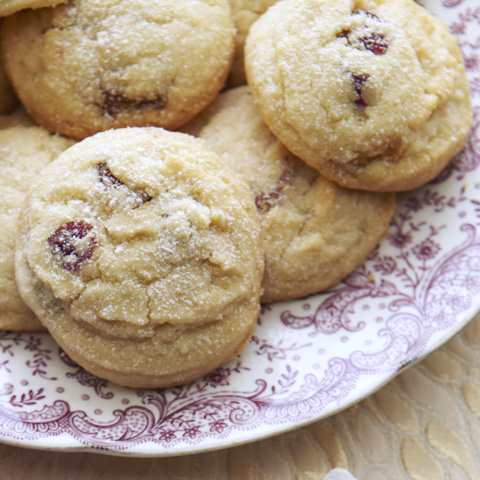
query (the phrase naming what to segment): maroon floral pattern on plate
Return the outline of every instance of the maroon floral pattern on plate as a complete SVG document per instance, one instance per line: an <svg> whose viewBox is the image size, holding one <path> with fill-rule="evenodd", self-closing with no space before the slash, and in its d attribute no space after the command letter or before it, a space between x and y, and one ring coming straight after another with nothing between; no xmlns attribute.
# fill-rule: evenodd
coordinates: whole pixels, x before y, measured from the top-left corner
<svg viewBox="0 0 480 480"><path fill-rule="evenodd" d="M448 22L462 49L470 82L474 113L473 127L466 147L433 182L417 190L398 195L399 205L386 237L363 266L330 291L301 300L263 306L254 336L242 355L196 382L177 388L145 391L123 388L91 375L67 357L47 334L0 333L0 440L17 445L60 450L87 450L126 455L155 456L199 452L255 440L301 426L333 414L370 394L402 370L437 348L464 326L480 308L480 7L477 0L425 0L422 4Z"/></svg>

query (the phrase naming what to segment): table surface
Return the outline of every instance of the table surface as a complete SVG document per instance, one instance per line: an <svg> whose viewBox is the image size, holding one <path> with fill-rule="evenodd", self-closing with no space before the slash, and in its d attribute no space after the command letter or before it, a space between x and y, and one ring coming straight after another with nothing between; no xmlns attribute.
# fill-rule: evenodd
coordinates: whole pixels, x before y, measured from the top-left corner
<svg viewBox="0 0 480 480"><path fill-rule="evenodd" d="M480 312L464 329L445 345L431 354L422 362L407 370L366 400L336 415L291 432L246 445L214 452L170 458L131 458L104 456L98 454L45 452L0 445L0 479L27 480L115 480L120 479L137 480L188 480L193 479L226 480L321 480L332 468L339 467L347 469L360 480L408 479L419 480L480 480Z"/></svg>

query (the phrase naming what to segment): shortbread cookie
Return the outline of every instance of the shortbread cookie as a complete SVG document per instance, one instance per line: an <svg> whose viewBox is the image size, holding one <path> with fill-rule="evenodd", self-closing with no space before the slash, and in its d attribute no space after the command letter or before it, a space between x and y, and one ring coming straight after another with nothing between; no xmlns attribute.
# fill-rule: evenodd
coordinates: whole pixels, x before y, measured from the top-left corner
<svg viewBox="0 0 480 480"><path fill-rule="evenodd" d="M251 26L258 18L262 14L272 5L279 0L228 0L231 6L234 23L236 28L235 45L235 51L234 58L228 80L228 85L232 87L246 84L246 79L244 65L244 47L246 37Z"/></svg>
<svg viewBox="0 0 480 480"><path fill-rule="evenodd" d="M203 141L184 134L156 128L131 128L99 133L70 148L45 170L33 189L24 207L16 253L17 280L21 294L60 345L72 359L93 373L122 385L145 388L175 385L195 379L237 355L249 340L256 323L264 261L259 238L259 224L252 193L244 182L226 167Z"/></svg>
<svg viewBox="0 0 480 480"><path fill-rule="evenodd" d="M466 140L471 122L471 109L467 81L460 51L455 40L445 25L411 0L285 0L274 5L251 27L246 44L246 70L252 93L265 121L282 142L293 152L328 178L346 187L380 191L400 191L414 188L432 179L461 148Z"/></svg>
<svg viewBox="0 0 480 480"><path fill-rule="evenodd" d="M14 247L16 235L16 223L19 212L29 186L38 176L41 169L49 163L74 142L58 136L53 136L41 127L33 127L18 126L21 121L21 115L16 115L12 118L6 117L0 117L0 167L1 172L0 179L0 330L43 330L44 328L32 312L21 299L16 286L14 268ZM28 117L24 116L25 125L29 122ZM17 126L8 127L8 121Z"/></svg>
<svg viewBox="0 0 480 480"><path fill-rule="evenodd" d="M14 14L18 11L29 8L34 8L32 9L54 6L65 1L66 0L2 0L0 4L0 17L3 17Z"/></svg>
<svg viewBox="0 0 480 480"><path fill-rule="evenodd" d="M93 0L72 0L54 8L20 12L6 19L2 37L2 52L5 67L22 102L33 118L48 130L79 139L107 129L129 126L158 126L173 130L183 124L212 101L224 84L233 56L234 27L227 0L194 1L180 0L119 0L104 2Z"/></svg>
<svg viewBox="0 0 480 480"><path fill-rule="evenodd" d="M384 235L395 208L393 194L350 190L340 187L323 177L292 154L275 138L261 118L246 86L229 90L219 95L215 102L185 127L205 140L228 166L232 168L244 179L254 192L256 205L261 218L262 235L266 256L265 273L262 286L264 290L262 302L293 299L321 291L337 283L362 263Z"/></svg>

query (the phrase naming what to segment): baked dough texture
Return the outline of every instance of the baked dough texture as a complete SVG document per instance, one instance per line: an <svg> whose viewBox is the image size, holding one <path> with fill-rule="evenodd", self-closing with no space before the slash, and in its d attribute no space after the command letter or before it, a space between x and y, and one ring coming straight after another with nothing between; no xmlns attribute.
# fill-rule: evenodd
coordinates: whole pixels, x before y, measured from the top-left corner
<svg viewBox="0 0 480 480"><path fill-rule="evenodd" d="M232 15L236 29L235 42L235 51L234 58L227 82L229 87L239 86L247 83L246 78L244 64L244 49L245 41L251 26L269 7L279 0L229 0L232 11Z"/></svg>
<svg viewBox="0 0 480 480"><path fill-rule="evenodd" d="M14 14L18 11L29 8L34 8L32 9L54 6L65 1L66 0L2 0L0 7L0 17L3 17Z"/></svg>
<svg viewBox="0 0 480 480"><path fill-rule="evenodd" d="M36 126L17 126L22 123L29 125L29 119L24 115L15 115L11 117L0 117L0 193L0 329L19 331L25 330L32 331L44 330L43 326L22 300L18 292L15 280L14 251L16 232L16 222L28 189L30 185L37 177L42 169L74 142L58 136L49 134L45 129Z"/></svg>
<svg viewBox="0 0 480 480"><path fill-rule="evenodd" d="M34 120L49 130L77 139L82 139L100 131L129 126L155 126L171 129L179 127L211 102L224 85L233 57L235 29L227 0L110 0L100 2L96 0L71 0L54 8L22 11L6 19L2 35L2 51L5 67L21 101Z"/></svg>
<svg viewBox="0 0 480 480"><path fill-rule="evenodd" d="M236 356L246 345L256 324L264 262L259 236L259 224L252 194L247 185L222 163L203 141L184 134L156 128L128 128L99 133L71 147L46 169L30 193L20 220L16 256L17 283L23 298L70 357L92 373L122 385L145 388L167 387L194 380Z"/></svg>
<svg viewBox="0 0 480 480"><path fill-rule="evenodd" d="M245 61L248 81L262 117L279 139L293 152L328 178L346 187L378 191L398 191L412 189L432 179L462 147L468 135L472 117L468 85L461 54L455 39L445 24L411 0L285 0L274 5L250 28L245 49Z"/></svg>
<svg viewBox="0 0 480 480"><path fill-rule="evenodd" d="M394 194L360 191L345 189L326 179L288 151L271 132L263 121L246 86L229 90L219 95L213 104L183 128L206 141L228 166L232 168L252 189L261 220L262 238L266 255L262 302L289 300L316 293L334 285L362 264L384 235L395 210Z"/></svg>

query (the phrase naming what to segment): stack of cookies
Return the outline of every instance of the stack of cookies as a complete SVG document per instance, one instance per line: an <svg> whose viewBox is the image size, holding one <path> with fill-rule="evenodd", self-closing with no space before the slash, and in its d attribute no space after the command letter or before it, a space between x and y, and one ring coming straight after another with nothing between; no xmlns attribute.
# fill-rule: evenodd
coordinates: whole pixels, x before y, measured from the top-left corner
<svg viewBox="0 0 480 480"><path fill-rule="evenodd" d="M92 373L122 385L146 388L166 387L192 381L241 353L253 333L261 302L292 300L330 288L362 264L384 235L395 209L394 192L415 188L431 180L464 145L471 124L471 109L465 71L458 46L444 24L410 0L282 0L278 1L230 0L191 1L165 0L10 0L2 5L1 59L12 89L0 74L0 108L5 116L18 101L27 112L0 117L0 138L3 198L0 202L2 256L0 260L0 328L19 330L47 329L69 356Z"/></svg>

